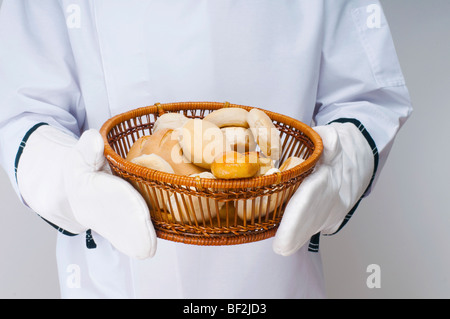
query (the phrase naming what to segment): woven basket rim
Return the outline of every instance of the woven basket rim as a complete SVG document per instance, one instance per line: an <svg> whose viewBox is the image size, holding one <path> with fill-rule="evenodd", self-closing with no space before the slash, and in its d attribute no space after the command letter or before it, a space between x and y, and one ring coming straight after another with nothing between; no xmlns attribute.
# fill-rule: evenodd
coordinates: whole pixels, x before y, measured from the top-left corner
<svg viewBox="0 0 450 319"><path fill-rule="evenodd" d="M315 166L321 155L323 150L323 144L320 135L309 126L302 122L291 117L257 107L253 107L235 104L219 102L174 102L165 104L157 103L153 105L141 107L125 112L116 115L107 120L100 129L100 133L104 141L104 154L106 158L113 161L125 171L135 176L144 180L151 180L169 184L180 185L188 187L223 189L237 189L268 186L286 182L309 171ZM117 153L113 149L108 141L108 135L112 128L125 121L145 115L158 113L160 115L166 112L178 112L184 110L202 109L209 110L219 109L224 107L237 107L249 110L255 108L264 112L274 121L288 125L297 129L307 136L312 142L314 146L313 153L302 163L288 170L275 174L249 178L228 180L222 179L218 179L198 178L168 173L140 166L124 159Z"/></svg>

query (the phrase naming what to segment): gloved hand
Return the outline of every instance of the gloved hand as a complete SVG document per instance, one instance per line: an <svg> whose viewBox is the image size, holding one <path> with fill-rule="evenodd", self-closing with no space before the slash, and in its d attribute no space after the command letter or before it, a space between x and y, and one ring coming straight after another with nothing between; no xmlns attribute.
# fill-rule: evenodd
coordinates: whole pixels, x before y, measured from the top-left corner
<svg viewBox="0 0 450 319"><path fill-rule="evenodd" d="M73 234L79 234L90 229L104 237L118 250L129 256L141 259L154 256L156 248L156 236L145 200L129 183L111 174L103 155L104 147L104 141L97 130L88 130L81 136L79 140L49 125L43 125L33 132L27 141L20 159L17 171L17 179L20 192L26 204L44 219Z"/></svg>
<svg viewBox="0 0 450 319"><path fill-rule="evenodd" d="M313 128L322 138L324 147L322 155L317 164L314 171L303 181L287 205L281 222L274 239L273 248L275 252L281 255L291 255L310 240L312 236L319 232L323 234L332 234L336 232L347 214L362 196L369 185L374 169L374 157L373 152L368 142L356 126L351 123L335 123L324 126L318 126Z"/></svg>

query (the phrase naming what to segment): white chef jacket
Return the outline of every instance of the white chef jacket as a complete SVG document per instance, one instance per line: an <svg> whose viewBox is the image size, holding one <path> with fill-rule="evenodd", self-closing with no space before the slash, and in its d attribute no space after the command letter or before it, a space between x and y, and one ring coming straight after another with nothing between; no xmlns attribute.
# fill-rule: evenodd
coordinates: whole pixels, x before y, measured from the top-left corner
<svg viewBox="0 0 450 319"><path fill-rule="evenodd" d="M156 103L184 101L228 101L232 103L260 107L290 116L312 125L324 125L335 120L357 120L367 139L371 141L377 161L375 181L383 165L398 131L411 112L410 100L385 17L378 1L356 0L223 0L219 1L203 0L4 0L0 15L0 160L19 196L15 176L15 169L20 159L18 149L32 126L43 121L78 137L87 128L99 129L108 118L131 109ZM193 246L158 239L156 257L146 260L134 260L116 251L108 242L92 231L97 248L87 249L85 235L58 235L57 256L62 296L68 298L317 298L325 296L319 248L306 245L292 256L282 257L272 252L272 239L243 245L220 247Z"/></svg>

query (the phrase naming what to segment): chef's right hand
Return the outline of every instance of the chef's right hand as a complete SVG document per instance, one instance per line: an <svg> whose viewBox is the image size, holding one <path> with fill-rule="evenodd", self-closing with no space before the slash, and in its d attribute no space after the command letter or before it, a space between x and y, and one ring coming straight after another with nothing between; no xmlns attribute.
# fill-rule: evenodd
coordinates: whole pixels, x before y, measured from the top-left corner
<svg viewBox="0 0 450 319"><path fill-rule="evenodd" d="M39 215L46 220L70 233L79 234L90 229L105 238L118 250L131 257L142 259L152 257L156 251L156 235L150 217L149 210L143 197L126 181L111 174L103 154L104 148L104 142L99 132L95 130L89 130L83 133L79 140L49 125L43 125L36 129L29 137L20 157L17 172L17 179L20 192L26 204Z"/></svg>

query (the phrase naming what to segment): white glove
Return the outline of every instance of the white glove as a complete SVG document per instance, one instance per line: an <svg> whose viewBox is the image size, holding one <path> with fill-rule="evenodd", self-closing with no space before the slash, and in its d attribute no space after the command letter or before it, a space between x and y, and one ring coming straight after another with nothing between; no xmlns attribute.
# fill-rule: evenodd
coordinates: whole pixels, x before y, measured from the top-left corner
<svg viewBox="0 0 450 319"><path fill-rule="evenodd" d="M312 236L320 232L324 234L332 234L337 231L347 214L358 201L367 189L374 171L374 157L373 152L368 142L356 126L351 123L332 123L325 126L318 126L313 129L322 137L324 147L323 153L314 170L302 183L287 205L273 244L274 251L281 255L291 255L310 240Z"/></svg>
<svg viewBox="0 0 450 319"><path fill-rule="evenodd" d="M88 130L81 136L79 140L49 125L43 125L31 134L21 155L17 171L17 179L20 192L26 204L44 219L73 234L79 234L90 229L107 239L116 249L129 256L141 259L152 257L156 250L156 236L145 200L129 183L111 174L103 156L104 142L98 131Z"/></svg>

